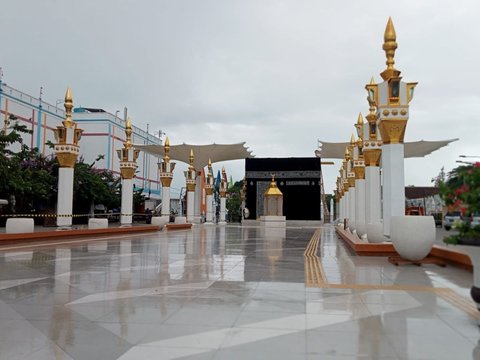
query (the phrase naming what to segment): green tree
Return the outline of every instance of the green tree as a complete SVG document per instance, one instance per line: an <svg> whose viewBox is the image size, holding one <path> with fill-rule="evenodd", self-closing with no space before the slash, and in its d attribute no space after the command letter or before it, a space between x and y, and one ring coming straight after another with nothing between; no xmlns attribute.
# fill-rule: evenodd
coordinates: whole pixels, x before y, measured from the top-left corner
<svg viewBox="0 0 480 360"><path fill-rule="evenodd" d="M243 181L236 181L228 190L227 195L226 206L228 213L228 220L231 222L241 222L241 196L240 194L242 186Z"/></svg>
<svg viewBox="0 0 480 360"><path fill-rule="evenodd" d="M73 189L74 213L81 214L89 213L90 209L93 204L102 204L111 209L120 206L120 178L112 174L114 173L104 170L99 170L94 167L96 161L90 164L85 163L83 158L80 158L75 165L74 172L74 187Z"/></svg>
<svg viewBox="0 0 480 360"><path fill-rule="evenodd" d="M23 141L23 134L31 134L31 130L13 120L7 129L0 131L0 197L8 200L15 199L16 204L15 209L9 209L8 212L13 211L20 213L28 213L34 210L41 213L49 209L53 210L57 201L58 163L54 155L45 157L40 154L37 148L29 148ZM88 164L81 157L75 165L74 186L73 192L74 196L74 213L88 213L92 204L103 204L109 208L120 207L120 178L111 172L96 169L94 164L103 157L99 156L94 163ZM51 149L54 145L50 142L46 142ZM10 115L10 120L16 119Z"/></svg>
<svg viewBox="0 0 480 360"><path fill-rule="evenodd" d="M41 204L47 206L51 205L55 198L56 178L54 174L56 171L56 162L52 157L48 158L42 157L38 152L37 148L29 148L23 141L22 134L31 134L31 130L15 121L6 129L0 132L0 197L8 200L15 199L16 204L15 209L11 208L10 211L22 212L29 212ZM16 119L10 115L10 120Z"/></svg>

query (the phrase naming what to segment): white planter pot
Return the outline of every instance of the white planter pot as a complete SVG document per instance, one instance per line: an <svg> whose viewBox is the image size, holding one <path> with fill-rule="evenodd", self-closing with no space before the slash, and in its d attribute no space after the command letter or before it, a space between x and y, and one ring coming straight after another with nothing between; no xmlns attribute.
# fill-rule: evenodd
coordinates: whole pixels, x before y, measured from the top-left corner
<svg viewBox="0 0 480 360"><path fill-rule="evenodd" d="M366 229L367 237L369 243L378 243L383 242L385 241L383 233L383 224L381 223L370 223L366 225Z"/></svg>
<svg viewBox="0 0 480 360"><path fill-rule="evenodd" d="M356 227L357 233L360 237L366 234L366 224L357 220L356 223Z"/></svg>
<svg viewBox="0 0 480 360"><path fill-rule="evenodd" d="M435 241L435 224L432 216L391 216L391 239L395 249L401 257L407 260L416 261L425 258L430 252Z"/></svg>
<svg viewBox="0 0 480 360"><path fill-rule="evenodd" d="M158 217L152 217L151 222L152 225L155 225L159 227L159 229L162 229L168 222L169 224L169 216L160 216Z"/></svg>

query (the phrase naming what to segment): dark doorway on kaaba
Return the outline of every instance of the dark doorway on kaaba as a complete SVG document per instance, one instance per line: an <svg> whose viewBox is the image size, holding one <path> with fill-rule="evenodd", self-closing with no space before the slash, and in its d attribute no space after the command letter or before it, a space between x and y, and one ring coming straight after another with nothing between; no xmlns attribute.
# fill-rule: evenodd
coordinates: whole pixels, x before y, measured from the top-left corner
<svg viewBox="0 0 480 360"><path fill-rule="evenodd" d="M246 193L246 206L250 212L249 219L256 219L263 215L263 194L271 182L272 174L274 174L277 185L283 194L283 213L287 220L320 220L321 170L321 163L320 158L313 157L311 158L247 158L245 163Z"/></svg>

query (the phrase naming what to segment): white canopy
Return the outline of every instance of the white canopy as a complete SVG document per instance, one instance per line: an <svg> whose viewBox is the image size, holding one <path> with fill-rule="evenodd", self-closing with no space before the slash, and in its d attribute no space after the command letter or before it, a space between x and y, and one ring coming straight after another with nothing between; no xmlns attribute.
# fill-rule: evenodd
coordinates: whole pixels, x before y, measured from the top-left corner
<svg viewBox="0 0 480 360"><path fill-rule="evenodd" d="M180 161L188 164L189 162L190 150L193 150L194 158L194 167L198 170L203 168L208 164L208 160L211 159L212 163L231 160L250 158L254 157L248 149L244 146L245 142L234 144L220 144L196 145L188 144L170 145L170 157L171 159ZM164 157L164 145L149 145L135 144L133 146L137 149L157 156Z"/></svg>
<svg viewBox="0 0 480 360"><path fill-rule="evenodd" d="M449 139L451 140L433 141L424 141L424 140L413 142L408 142L404 143L404 158L424 157L441 148L446 146L450 143L459 140L457 139ZM328 142L320 141L319 149L315 150L315 155L323 159L343 159L345 152L345 148L350 144L349 142L339 143Z"/></svg>

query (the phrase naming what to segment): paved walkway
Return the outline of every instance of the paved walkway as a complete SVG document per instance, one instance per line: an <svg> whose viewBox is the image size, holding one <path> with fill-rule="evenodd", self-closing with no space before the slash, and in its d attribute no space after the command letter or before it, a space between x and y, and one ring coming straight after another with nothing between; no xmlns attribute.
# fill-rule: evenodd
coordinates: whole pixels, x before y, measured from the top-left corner
<svg viewBox="0 0 480 360"><path fill-rule="evenodd" d="M356 257L337 238L332 227L282 229L232 226L222 227L201 225L185 231L117 236L84 244L65 243L60 247L25 251L21 246L0 254L0 359L229 359L478 359L477 343L480 334L477 322L480 316L468 296L473 274L455 267L417 266L394 267L383 257Z"/></svg>

